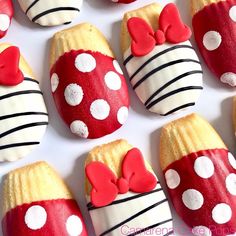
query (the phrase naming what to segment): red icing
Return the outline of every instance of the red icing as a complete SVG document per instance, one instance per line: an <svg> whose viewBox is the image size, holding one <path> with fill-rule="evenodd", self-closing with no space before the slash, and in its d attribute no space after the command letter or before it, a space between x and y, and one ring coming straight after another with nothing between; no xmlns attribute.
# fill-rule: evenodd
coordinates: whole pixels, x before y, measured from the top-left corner
<svg viewBox="0 0 236 236"><path fill-rule="evenodd" d="M12 1L10 0L0 0L0 14L4 14L8 16L9 16L10 20L12 19L14 13ZM0 19L0 38L4 37L7 31L8 30L2 31L1 28L1 23L2 23Z"/></svg>
<svg viewBox="0 0 236 236"><path fill-rule="evenodd" d="M9 86L14 86L20 84L24 79L24 77L20 69L19 68L20 52L18 48L13 46L6 48L1 54L0 52L0 85Z"/></svg>
<svg viewBox="0 0 236 236"><path fill-rule="evenodd" d="M34 202L30 204L25 204L17 207L9 211L5 216L2 221L3 235L6 236L47 236L45 235L51 236L55 235L56 236L67 236L70 234L67 232L66 223L68 218L73 215L77 216L80 218L83 228L83 230L80 236L87 236L86 228L81 215L80 210L78 206L74 200L69 200L61 199L59 200L48 200L44 201ZM47 214L47 220L45 224L41 229L33 230L28 227L25 222L25 215L27 211L30 207L38 205L44 208Z"/></svg>
<svg viewBox="0 0 236 236"><path fill-rule="evenodd" d="M229 0L225 1L221 1L217 3L211 4L205 7L194 16L192 22L196 41L200 51L206 63L209 68L219 79L221 75L228 72L236 73L236 55L235 51L236 35L236 22L231 19L229 15L229 11L231 7L236 5L236 0ZM217 49L212 51L208 51L203 44L203 36L209 31L217 31L222 36L222 41L220 45Z"/></svg>
<svg viewBox="0 0 236 236"><path fill-rule="evenodd" d="M148 192L154 189L157 183L157 180L153 174L146 169L144 161L141 152L136 148L129 150L123 160L121 169L122 173L122 176L119 180L112 171L104 164L100 162L92 162L85 167L86 175L90 182L92 186L91 195L91 200L92 204L96 207L100 207L108 205L114 201L118 194L123 194L128 192L129 190L136 193L143 193Z"/></svg>
<svg viewBox="0 0 236 236"><path fill-rule="evenodd" d="M167 188L168 190L174 206L177 212L190 227L201 226L208 227L212 232L212 236L224 236L232 234L236 232L236 195L233 195L227 190L225 181L227 176L232 173L236 173L236 171L230 164L228 157L228 151L223 149L210 150L200 151L196 153L192 153L175 162L168 166L164 173L171 169L176 170L180 177L180 184L174 189ZM189 210L184 204L182 200L183 192L189 189L194 189L200 192L204 198L204 202L201 208L197 210ZM205 179L196 174L194 167L195 160L201 156L205 156L210 158L214 165L214 174L209 178ZM215 206L221 203L225 203L229 205L232 211L232 216L230 221L224 224L217 224L212 217L212 211Z"/></svg>
<svg viewBox="0 0 236 236"><path fill-rule="evenodd" d="M122 107L129 107L129 99L127 85L124 76L116 71L113 64L113 58L104 55L98 52L79 50L77 51L73 50L60 57L51 70L51 74L56 73L59 78L59 84L57 89L53 94L56 105L59 112L64 121L70 126L73 121L78 120L82 121L87 125L89 134L87 138L98 138L113 132L122 126L117 119L118 110ZM67 104L64 95L65 88L71 83L75 83L81 86L84 94L82 102L76 106L71 106ZM109 116L106 119L102 120L95 119L90 112L90 107L93 101L98 99L103 99L109 104L110 108ZM75 60L78 55L84 53L92 55L96 60L96 67L93 71L85 73L79 71L75 66ZM112 90L107 87L104 78L109 71L115 72L119 77L121 81L121 88L118 90Z"/></svg>
<svg viewBox="0 0 236 236"><path fill-rule="evenodd" d="M152 28L147 24L145 20L141 18L135 17L130 18L127 23L128 30L132 39L131 46L131 50L133 55L138 57L146 55L154 49L155 45L159 45L165 43L166 41L174 44L186 41L191 37L191 32L190 28L183 23L177 8L174 3L170 3L165 6L162 11L159 18L159 29L155 33Z"/></svg>

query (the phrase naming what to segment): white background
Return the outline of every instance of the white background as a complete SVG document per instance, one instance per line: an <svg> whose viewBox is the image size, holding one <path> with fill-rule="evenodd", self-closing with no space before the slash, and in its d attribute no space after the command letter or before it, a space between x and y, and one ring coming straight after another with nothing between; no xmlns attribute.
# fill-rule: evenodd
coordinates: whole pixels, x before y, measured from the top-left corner
<svg viewBox="0 0 236 236"><path fill-rule="evenodd" d="M60 118L55 108L50 89L49 76L49 67L48 63L50 43L52 35L58 31L76 24L87 21L97 26L105 35L109 41L118 58L122 63L121 58L119 36L121 20L124 12L153 2L155 0L139 0L133 4L125 5L114 4L107 0L84 0L84 4L81 12L78 18L69 26L62 26L50 28L44 28L30 22L21 10L16 0L14 1L15 15L10 29L6 37L0 40L0 42L8 42L16 45L20 47L21 51L33 69L37 77L40 82L49 113L50 120L50 124L40 146L25 158L14 163L4 163L0 164L0 182L6 173L15 168L40 160L45 160L51 164L61 175L69 186L80 206L89 232L89 236L94 236L93 228L86 209L86 204L84 196L84 161L89 150L95 146L101 144L120 138L126 138L132 145L141 149L146 159L149 160L162 183L164 185L161 171L159 165L159 135L162 126L172 120L180 117L188 113L197 112L207 119L214 126L228 146L231 152L235 153L235 140L232 122L232 98L235 94L234 89L226 86L217 81L204 65L204 90L196 106L183 112L167 117L161 117L146 111L144 107L139 101L129 85L129 91L131 99L131 107L128 120L123 127L111 135L95 140L82 140L71 134L69 130ZM175 1L181 12L183 19L191 26L191 21L189 1L182 0ZM176 235L187 236L191 235L184 224L172 210L175 224ZM165 4L173 1L156 1ZM194 41L192 37L193 45Z"/></svg>

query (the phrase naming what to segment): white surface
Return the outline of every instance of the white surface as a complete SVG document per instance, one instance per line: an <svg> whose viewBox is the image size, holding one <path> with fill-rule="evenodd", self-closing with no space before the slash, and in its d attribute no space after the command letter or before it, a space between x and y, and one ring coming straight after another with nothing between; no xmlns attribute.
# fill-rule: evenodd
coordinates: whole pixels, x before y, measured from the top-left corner
<svg viewBox="0 0 236 236"><path fill-rule="evenodd" d="M233 154L235 150L235 139L232 124L232 97L235 93L233 88L230 88L216 80L203 65L204 75L204 90L197 105L193 108L181 113L167 117L162 117L152 114L145 110L144 106L139 102L136 96L130 87L131 107L128 120L123 127L113 134L97 140L82 140L73 135L60 118L55 108L51 93L49 75L48 59L49 55L50 39L55 32L80 22L89 21L98 27L106 36L119 59L121 59L121 55L119 47L119 40L120 22L125 11L153 2L153 0L139 0L135 3L128 5L117 5L109 2L109 0L85 0L80 16L69 26L63 26L51 28L43 28L32 23L28 19L21 11L18 3L14 1L16 13L11 27L6 38L0 40L0 42L9 42L15 44L20 47L22 52L27 60L31 65L37 77L41 82L41 86L48 109L50 117L50 123L45 136L40 146L32 153L24 159L14 163L6 163L0 164L0 179L9 171L13 169L38 160L46 160L59 172L71 189L79 203L84 216L89 233L89 236L94 236L91 222L86 210L86 203L84 195L84 180L83 165L88 151L94 146L120 138L125 138L133 145L141 149L145 157L150 161L163 186L164 184L162 174L159 167L158 156L159 136L161 127L168 122L191 112L197 112L203 116L212 123L228 146ZM190 25L189 1L183 0L177 0L176 2L186 22ZM191 235L187 228L179 219L173 210L175 222L176 235L187 236ZM172 1L162 1L157 1L163 4Z"/></svg>

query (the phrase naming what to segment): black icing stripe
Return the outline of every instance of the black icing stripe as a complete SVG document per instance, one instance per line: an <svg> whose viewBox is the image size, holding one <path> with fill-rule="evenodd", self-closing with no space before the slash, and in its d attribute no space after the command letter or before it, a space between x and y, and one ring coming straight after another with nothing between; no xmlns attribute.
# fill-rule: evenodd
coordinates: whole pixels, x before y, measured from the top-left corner
<svg viewBox="0 0 236 236"><path fill-rule="evenodd" d="M151 102L153 98L155 98L158 94L169 86L177 81L190 75L197 74L202 74L204 73L200 70L193 70L195 71L190 71L182 74L176 77L165 84L161 87L154 93L150 96L144 104L146 106Z"/></svg>
<svg viewBox="0 0 236 236"><path fill-rule="evenodd" d="M37 90L26 90L24 91L20 91L8 94L1 96L0 95L0 100L1 100L12 97L20 95L31 94L38 94L43 95L43 93L41 91Z"/></svg>
<svg viewBox="0 0 236 236"><path fill-rule="evenodd" d="M0 146L0 150L4 150L5 149L19 147L26 146L37 145L41 143L39 142L24 142L20 143L15 143L7 145Z"/></svg>
<svg viewBox="0 0 236 236"><path fill-rule="evenodd" d="M173 230L164 235L162 236L168 236L173 234L175 232Z"/></svg>
<svg viewBox="0 0 236 236"><path fill-rule="evenodd" d="M36 123L31 123L19 126L14 128L2 133L1 135L0 133L0 138L2 138L8 135L21 130L23 129L32 128L30 127L43 126L48 125L48 122L34 122Z"/></svg>
<svg viewBox="0 0 236 236"><path fill-rule="evenodd" d="M152 229L164 224L169 223L167 222L172 222L173 220L174 219L170 219L163 221L156 224L152 225L140 230L135 232L135 233L129 234L126 236L134 236L145 232ZM169 232L165 235L169 235L169 233L172 233L170 232ZM172 232L173 233L173 230Z"/></svg>
<svg viewBox="0 0 236 236"><path fill-rule="evenodd" d="M41 0L36 0L32 2L27 9L25 13L26 15L30 9L38 2Z"/></svg>
<svg viewBox="0 0 236 236"><path fill-rule="evenodd" d="M117 200L106 206L105 207L122 203L136 199L142 197L158 192L162 190L162 188L158 188L158 189L153 190L149 192L145 193L138 194L134 196L125 198L123 199ZM87 204L87 207L89 211L101 208L103 207L97 207L93 206L91 202Z"/></svg>
<svg viewBox="0 0 236 236"><path fill-rule="evenodd" d="M0 120L3 120L11 118L23 116L34 115L43 115L48 116L48 113L40 112L21 112L23 113L18 113L2 116L0 116Z"/></svg>
<svg viewBox="0 0 236 236"><path fill-rule="evenodd" d="M178 49L186 48L189 49L193 50L195 49L191 46L187 45L177 45L175 46L174 46L170 48L164 50L156 54L149 59L141 66L140 66L134 74L130 76L130 82L143 68L154 60L163 55L171 51Z"/></svg>
<svg viewBox="0 0 236 236"><path fill-rule="evenodd" d="M162 65L154 69L148 73L135 84L134 84L133 88L134 90L146 80L151 76L157 72L162 70L168 67L181 63L190 62L200 64L200 62L196 60L190 59L181 59L173 61L172 61Z"/></svg>
<svg viewBox="0 0 236 236"><path fill-rule="evenodd" d="M24 80L27 81L33 82L38 84L40 83L36 80L31 78L25 77Z"/></svg>
<svg viewBox="0 0 236 236"><path fill-rule="evenodd" d="M179 110L192 106L196 105L195 104L194 102L192 103L188 103L175 108L172 110L171 110L163 115L161 116L166 116L173 113L178 111Z"/></svg>
<svg viewBox="0 0 236 236"><path fill-rule="evenodd" d="M19 147L26 146L37 145L41 143L39 142L24 142L20 143L15 143L7 145L0 146L0 150L2 150L10 148Z"/></svg>
<svg viewBox="0 0 236 236"><path fill-rule="evenodd" d="M167 202L167 199L165 199L163 200L158 202L148 207L137 213L125 220L116 225L102 233L102 234L99 235L102 236L106 235L123 225L129 222L134 219L143 214L160 205L164 203L165 202Z"/></svg>
<svg viewBox="0 0 236 236"><path fill-rule="evenodd" d="M80 12L81 11L77 8L71 7L60 7L56 8L53 8L43 12L39 14L34 17L33 16L32 22L34 22L38 20L40 18L48 14L53 13L59 11L76 11Z"/></svg>
<svg viewBox="0 0 236 236"><path fill-rule="evenodd" d="M133 58L135 57L132 55L131 55L127 57L124 61L123 65L126 66L127 63Z"/></svg>
<svg viewBox="0 0 236 236"><path fill-rule="evenodd" d="M165 99L178 93L190 90L201 90L204 88L201 86L186 86L188 87L183 87L172 91L158 98L152 102L148 105L147 104L146 108L149 109L161 101Z"/></svg>

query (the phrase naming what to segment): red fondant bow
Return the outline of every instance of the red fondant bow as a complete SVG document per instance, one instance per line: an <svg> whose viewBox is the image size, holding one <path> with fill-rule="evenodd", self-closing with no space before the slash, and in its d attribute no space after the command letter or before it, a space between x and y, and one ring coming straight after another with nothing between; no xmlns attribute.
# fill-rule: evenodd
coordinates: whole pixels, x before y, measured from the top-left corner
<svg viewBox="0 0 236 236"><path fill-rule="evenodd" d="M138 57L146 55L152 51L156 45L160 45L166 42L175 44L178 43L183 42L187 40L191 37L191 29L182 22L180 15L176 6L172 3L165 6L160 15L159 20L159 30L156 32L154 32L150 25L148 25L146 21L142 19L137 17L133 17L128 20L127 24L128 30L132 39L131 46L131 50L133 55Z"/></svg>
<svg viewBox="0 0 236 236"><path fill-rule="evenodd" d="M17 85L23 81L24 79L24 77L20 69L19 68L20 52L18 48L13 46L9 47L2 52L0 54L0 85L7 86L13 86Z"/></svg>
<svg viewBox="0 0 236 236"><path fill-rule="evenodd" d="M123 194L128 192L129 190L136 193L143 193L148 192L154 189L157 183L157 180L153 174L146 169L145 165L144 160L141 153L138 148L132 148L126 155L123 160L121 169L122 177L118 179L112 171L104 164L100 162L92 162L85 167L86 175L92 186L91 195L91 203L96 207L102 207L108 205L114 201L118 194Z"/></svg>

